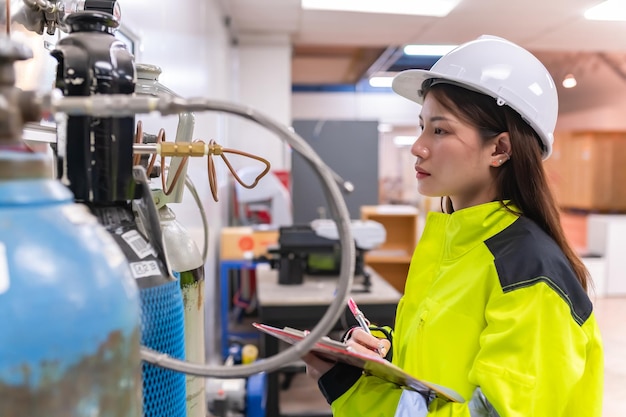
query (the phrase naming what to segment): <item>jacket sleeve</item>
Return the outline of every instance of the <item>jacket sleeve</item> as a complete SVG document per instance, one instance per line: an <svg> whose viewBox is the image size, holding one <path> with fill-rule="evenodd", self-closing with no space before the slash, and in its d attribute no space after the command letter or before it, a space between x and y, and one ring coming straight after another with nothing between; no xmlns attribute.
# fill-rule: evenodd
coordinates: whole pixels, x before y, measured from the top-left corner
<svg viewBox="0 0 626 417"><path fill-rule="evenodd" d="M481 389L487 399L500 416L512 417L525 416L543 417L562 416L600 416L602 382L601 375L603 366L600 343L594 316L588 311L583 319L575 312L567 295L560 293L548 284L549 279L544 277L546 280L493 297L487 306L485 316L487 325L480 337L480 348L469 375L470 381ZM580 389L585 384L594 397L577 404L575 400ZM600 375L589 370L596 366Z"/></svg>
<svg viewBox="0 0 626 417"><path fill-rule="evenodd" d="M427 416L432 417L521 417L588 416L599 417L601 413L601 386L602 372L601 349L594 318L591 314L585 323L575 321L567 301L544 282L492 297L484 313L487 324L480 337L480 349L468 376L469 382L476 387L473 395L464 403L452 403L437 399L430 403ZM400 412L410 399L402 394L401 388L371 376L361 376L353 386L331 404L335 416L404 416ZM591 392L585 392L585 384ZM571 400L580 396L580 400Z"/></svg>
<svg viewBox="0 0 626 417"><path fill-rule="evenodd" d="M584 322L573 310L568 298L545 282L537 283L495 296L489 302L485 311L486 326L480 336L480 348L468 377L476 389L471 399L462 405L436 401L431 404L428 415L435 417L552 417L557 416L580 417L601 417L602 361L600 338L594 316L589 312Z"/></svg>

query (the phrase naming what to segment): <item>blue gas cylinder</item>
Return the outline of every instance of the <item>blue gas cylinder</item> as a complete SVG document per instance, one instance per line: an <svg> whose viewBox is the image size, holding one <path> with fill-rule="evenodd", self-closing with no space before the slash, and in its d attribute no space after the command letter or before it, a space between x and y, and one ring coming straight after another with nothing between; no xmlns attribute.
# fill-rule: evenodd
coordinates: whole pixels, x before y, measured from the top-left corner
<svg viewBox="0 0 626 417"><path fill-rule="evenodd" d="M169 274L157 255L157 251L148 238L143 234L132 213L123 206L98 207L92 205L90 208L121 249L130 266L131 273L138 287L141 304L141 344L150 348L178 359L185 359L184 308L180 285L178 280L169 280ZM150 364L144 362L142 375L144 404L143 409L144 417L186 417L186 386L184 374ZM149 192L142 184L137 184L142 193Z"/></svg>
<svg viewBox="0 0 626 417"><path fill-rule="evenodd" d="M0 147L0 417L140 417L142 413L140 342L140 305L139 294L125 257L116 243L84 205L74 203L72 193L59 182L41 177L43 155Z"/></svg>

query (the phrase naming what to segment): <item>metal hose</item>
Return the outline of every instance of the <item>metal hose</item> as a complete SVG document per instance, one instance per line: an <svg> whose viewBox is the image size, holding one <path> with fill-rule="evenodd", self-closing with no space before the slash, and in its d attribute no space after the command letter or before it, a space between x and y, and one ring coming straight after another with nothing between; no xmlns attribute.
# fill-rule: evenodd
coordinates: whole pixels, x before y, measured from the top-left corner
<svg viewBox="0 0 626 417"><path fill-rule="evenodd" d="M42 108L55 112L61 112L71 115L90 115L98 117L116 117L157 111L163 115L178 114L184 112L215 111L233 114L257 123L274 133L304 157L320 179L333 217L336 222L341 249L340 275L335 297L322 318L312 330L309 336L276 355L248 365L220 366L212 366L192 363L175 359L164 354L142 347L141 356L143 360L152 364L188 374L206 377L229 378L245 377L262 372L270 372L298 359L308 352L320 338L329 333L343 312L353 282L355 263L355 249L351 231L349 213L337 182L337 177L303 138L286 127L250 107L232 103L202 98L184 99L179 98L118 95L100 95L85 97L64 97L58 94L42 96L40 104Z"/></svg>

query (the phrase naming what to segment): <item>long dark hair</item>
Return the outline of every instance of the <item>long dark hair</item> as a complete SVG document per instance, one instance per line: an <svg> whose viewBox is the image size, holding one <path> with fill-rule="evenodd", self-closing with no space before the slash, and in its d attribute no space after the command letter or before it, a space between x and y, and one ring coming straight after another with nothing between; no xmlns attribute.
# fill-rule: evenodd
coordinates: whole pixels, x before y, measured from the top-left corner
<svg viewBox="0 0 626 417"><path fill-rule="evenodd" d="M583 288L587 291L589 274L585 266L568 243L561 225L559 210L548 184L542 161L542 142L532 127L522 119L519 113L507 106L499 106L494 98L451 84L426 80L421 88L424 97L431 93L442 106L465 122L477 128L484 140L491 139L504 132L509 132L512 158L497 170L496 182L498 195L496 199L509 209L503 200L507 200L522 212L515 212L532 220L542 228L548 235L552 237L568 259ZM442 210L448 213L454 212L451 200L446 197L442 197Z"/></svg>

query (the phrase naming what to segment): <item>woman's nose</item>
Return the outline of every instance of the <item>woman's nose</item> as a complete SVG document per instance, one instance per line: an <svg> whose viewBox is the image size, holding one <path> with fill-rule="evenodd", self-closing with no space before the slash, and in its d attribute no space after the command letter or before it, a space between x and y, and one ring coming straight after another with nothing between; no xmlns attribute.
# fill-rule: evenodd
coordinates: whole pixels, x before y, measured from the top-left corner
<svg viewBox="0 0 626 417"><path fill-rule="evenodd" d="M411 152L413 156L419 157L423 159L427 158L429 154L429 150L424 145L423 140L420 140L420 137L418 136L415 141L411 147Z"/></svg>

